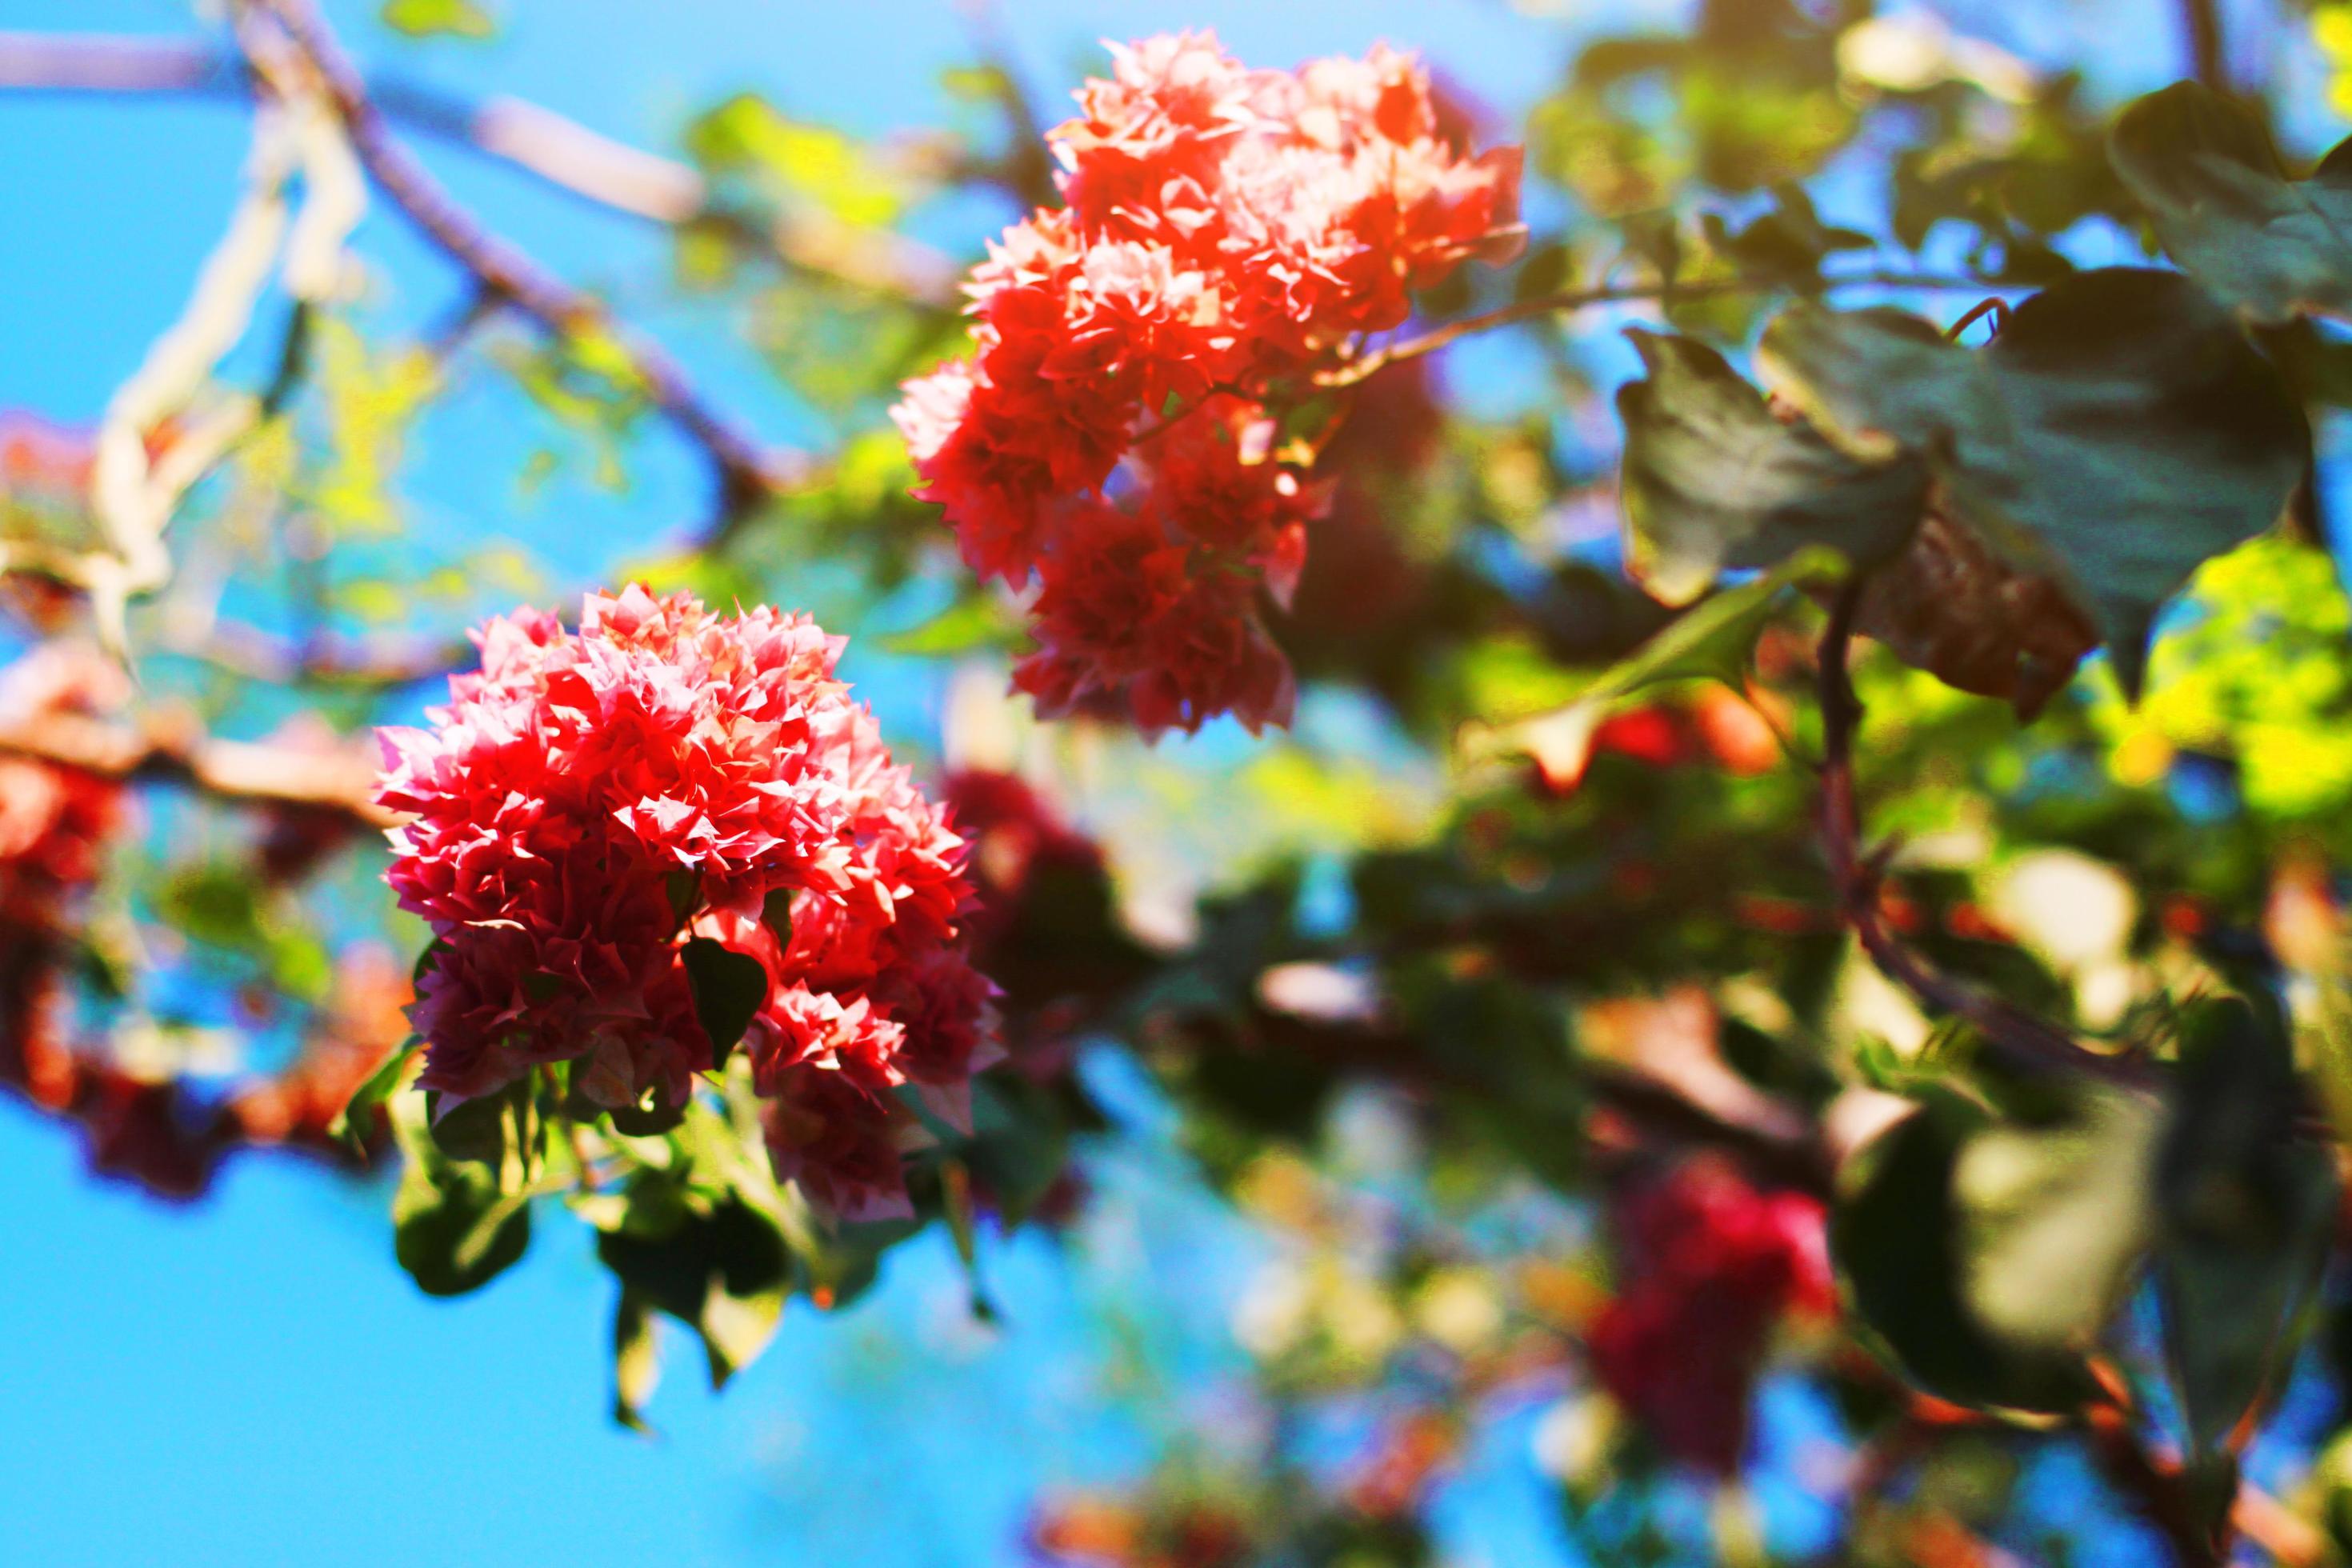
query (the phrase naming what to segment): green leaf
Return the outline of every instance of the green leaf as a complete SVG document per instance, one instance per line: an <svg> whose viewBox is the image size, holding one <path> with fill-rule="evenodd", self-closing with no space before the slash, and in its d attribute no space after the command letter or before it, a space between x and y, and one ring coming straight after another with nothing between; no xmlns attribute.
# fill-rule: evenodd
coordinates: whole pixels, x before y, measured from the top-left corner
<svg viewBox="0 0 2352 1568"><path fill-rule="evenodd" d="M1924 508L1928 476L1924 464L1907 454L1879 464L1858 463L1802 423L1784 423L1717 352L1695 340L1635 329L1629 332L1649 373L1620 389L1616 402L1626 429L1621 483L1628 567L1654 596L1670 605L1687 604L1709 587L1723 570L1769 567L1807 544L1829 544L1861 564L1889 557L1908 538Z"/></svg>
<svg viewBox="0 0 2352 1568"><path fill-rule="evenodd" d="M698 874L684 868L676 868L667 872L665 880L666 892L675 920L683 925L700 903L700 887Z"/></svg>
<svg viewBox="0 0 2352 1568"><path fill-rule="evenodd" d="M422 1289L435 1296L458 1296L480 1288L525 1255L530 1232L528 1194L501 1194L496 1174L477 1164L415 1158L413 1151L394 1201L396 1257Z"/></svg>
<svg viewBox="0 0 2352 1568"><path fill-rule="evenodd" d="M704 1341L714 1388L757 1358L773 1334L793 1280L793 1251L772 1218L730 1194L706 1212L684 1209L666 1235L635 1235L628 1227L604 1232L598 1241L598 1256L636 1298L693 1327Z"/></svg>
<svg viewBox="0 0 2352 1568"><path fill-rule="evenodd" d="M1522 260L1513 282L1512 299L1522 303L1565 290L1575 275L1575 255L1563 241L1555 239L1530 247Z"/></svg>
<svg viewBox="0 0 2352 1568"><path fill-rule="evenodd" d="M793 929L793 892L791 889L772 889L762 900L761 922L773 936L782 948L790 949Z"/></svg>
<svg viewBox="0 0 2352 1568"><path fill-rule="evenodd" d="M513 1127L508 1113L516 1098L512 1088L451 1105L440 1094L428 1092L426 1099L429 1136L436 1150L448 1160L498 1166L503 1165Z"/></svg>
<svg viewBox="0 0 2352 1568"><path fill-rule="evenodd" d="M1808 546L1749 581L1711 595L1671 621L1632 655L1612 667L1584 689L1580 700L1586 702L1626 697L1652 686L1683 679L1711 679L1737 681L1744 670L1756 636L1776 609L1785 589L1830 584L1842 576L1847 564L1840 552L1822 546Z"/></svg>
<svg viewBox="0 0 2352 1568"><path fill-rule="evenodd" d="M712 1053L711 1070L719 1069L769 996L770 985L767 971L758 960L709 939L695 937L685 945L683 961L693 993L698 1018L709 1039Z"/></svg>
<svg viewBox="0 0 2352 1568"><path fill-rule="evenodd" d="M2155 615L2200 563L2258 534L2275 522L2304 470L2311 437L2302 411L2274 370L2211 298L2179 274L2132 268L2083 272L2022 302L1990 346L1972 352L1950 343L1928 322L1886 308L1839 313L1805 301L1768 327L1758 354L1768 383L1792 399L1830 439L1865 461L1910 451L1927 458L1940 508L2014 564L2063 580L2107 641L2126 697L2137 698Z"/></svg>
<svg viewBox="0 0 2352 1568"><path fill-rule="evenodd" d="M496 26L493 17L472 0L384 0L379 15L384 26L410 37L449 36L478 40L495 37Z"/></svg>
<svg viewBox="0 0 2352 1568"><path fill-rule="evenodd" d="M328 1127L329 1135L347 1144L356 1153L364 1153L379 1111L402 1087L422 1047L413 1039L396 1049L362 1083Z"/></svg>
<svg viewBox="0 0 2352 1568"><path fill-rule="evenodd" d="M624 1427L644 1436L653 1436L653 1430L642 1415L659 1381L660 1363L656 1325L647 1301L625 1286L616 1305L613 1335L614 1364L614 1420Z"/></svg>
<svg viewBox="0 0 2352 1568"><path fill-rule="evenodd" d="M986 595L965 596L911 629L876 639L884 650L905 657L944 658L1014 647L1019 641L1019 627L995 598Z"/></svg>
<svg viewBox="0 0 2352 1568"><path fill-rule="evenodd" d="M163 922L196 941L220 949L260 953L269 939L257 898L259 884L243 868L226 862L211 862L184 868L171 876L157 895L157 914Z"/></svg>
<svg viewBox="0 0 2352 1568"><path fill-rule="evenodd" d="M740 94L701 115L688 128L687 143L690 154L714 172L753 172L770 180L783 195L813 206L845 224L861 227L885 226L896 220L906 200L901 183L865 143L835 128L793 120L756 95Z"/></svg>
<svg viewBox="0 0 2352 1568"><path fill-rule="evenodd" d="M1811 291L1819 289L1822 262L1832 252L1871 247L1870 237L1851 229L1824 226L1801 185L1785 184L1775 188L1776 205L1736 231L1720 214L1703 214L1700 224L1711 247L1744 275L1771 279L1787 286Z"/></svg>
<svg viewBox="0 0 2352 1568"><path fill-rule="evenodd" d="M2352 142L2340 143L2305 181L2288 180L2267 129L2249 109L2196 82L2184 81L2142 99L2125 111L2112 131L2108 154L2117 174L2143 205L2157 236L2173 259L2222 300L2258 322L2276 324L2305 312L2352 318Z"/></svg>
<svg viewBox="0 0 2352 1568"><path fill-rule="evenodd" d="M2114 1103L2092 1106L2056 1126L2038 1129L1996 1123L1985 1109L1948 1092L1938 1092L1872 1144L1832 1215L1831 1247L1860 1314L1913 1380L1938 1397L1973 1406L2057 1415L2074 1409L2091 1389L2080 1353L2104 1325L2126 1279L2143 1228L2148 1118Z"/></svg>
<svg viewBox="0 0 2352 1568"><path fill-rule="evenodd" d="M1551 711L1493 728L1465 727L1462 744L1466 760L1514 753L1528 755L1549 777L1569 778L1580 774L1593 732L1619 702L1649 687L1679 680L1715 679L1738 684L1762 626L1777 611L1781 595L1790 587L1827 584L1844 574L1844 557L1825 546L1809 546L1753 580L1712 595L1675 617L1632 655L1589 681L1571 700Z"/></svg>
<svg viewBox="0 0 2352 1568"><path fill-rule="evenodd" d="M1047 1093L1024 1081L993 1074L974 1080L972 1101L973 1135L964 1145L961 1156L971 1178L982 1185L1006 1225L1016 1225L1026 1218L1067 1168L1068 1142L1066 1122Z"/></svg>
<svg viewBox="0 0 2352 1568"><path fill-rule="evenodd" d="M2212 1454L2284 1369L2305 1326L2297 1321L2315 1293L2332 1238L2337 1202L2333 1154L2324 1143L2298 1139L2293 1127L2300 1096L2286 1031L2271 1009L2225 998L2203 1005L2185 1021L2180 1069L2159 1164L2160 1238L2157 1275L2167 1346L2195 1454Z"/></svg>
<svg viewBox="0 0 2352 1568"><path fill-rule="evenodd" d="M646 1138L661 1136L677 1128L684 1120L686 1106L670 1104L657 1088L647 1091L645 1099L635 1105L609 1108L606 1112L615 1131L629 1137Z"/></svg>
<svg viewBox="0 0 2352 1568"><path fill-rule="evenodd" d="M2052 1124L2011 1123L1988 1127L1969 1139L1960 1152L1952 1177L1969 1263L1964 1285L1967 1300L1977 1319L2005 1342L2050 1351L2080 1350L2093 1341L2108 1321L2154 1232L2153 1160L2162 1115L2148 1097L2093 1089L2073 1115Z"/></svg>

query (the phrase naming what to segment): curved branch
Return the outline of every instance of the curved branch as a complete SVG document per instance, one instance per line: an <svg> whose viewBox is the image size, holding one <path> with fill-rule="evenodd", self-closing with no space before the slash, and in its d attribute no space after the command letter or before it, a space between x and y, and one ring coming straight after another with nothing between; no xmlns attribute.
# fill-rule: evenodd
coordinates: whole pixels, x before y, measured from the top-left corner
<svg viewBox="0 0 2352 1568"><path fill-rule="evenodd" d="M747 230L756 226L721 209L703 175L688 164L631 146L529 100L501 94L476 101L404 79L370 76L366 91L385 118L427 137L523 172L554 188L602 209L673 227L717 218ZM197 42L0 30L0 90L110 94L173 94L243 100L253 96L257 79L246 61ZM957 263L927 245L898 234L856 228L806 213L781 216L760 233L786 267L920 305L950 310L960 305Z"/></svg>
<svg viewBox="0 0 2352 1568"><path fill-rule="evenodd" d="M1318 386L1339 389L1357 384L1388 365L1436 352L1468 336L1528 321L1610 304L1652 302L1665 306L1718 298L1790 289L1785 279L1738 277L1687 282L1621 285L1564 290L1527 300L1446 323L1360 357L1314 378ZM1822 279L1824 289L1871 287L1955 292L1991 292L2005 287L1981 279L1942 274L1874 271Z"/></svg>
<svg viewBox="0 0 2352 1568"><path fill-rule="evenodd" d="M362 757L347 752L322 752L211 738L191 725L161 717L136 730L68 712L0 726L0 754L38 761L110 779L172 783L229 804L320 811L349 817L356 826L383 829L401 819L373 802L373 770Z"/></svg>
<svg viewBox="0 0 2352 1568"><path fill-rule="evenodd" d="M396 137L357 71L308 0L256 0L256 14L270 18L304 67L315 74L372 180L438 249L472 277L476 284L560 339L598 326L613 335L651 405L704 449L719 479L719 533L803 475L804 459L766 448L710 404L663 349L621 331L601 301L561 279L523 252L484 228L450 196ZM248 52L257 47L250 35L240 35Z"/></svg>
<svg viewBox="0 0 2352 1568"><path fill-rule="evenodd" d="M1853 767L1853 743L1864 711L1852 685L1848 664L1865 576L1856 573L1848 578L1833 603L1819 649L1819 699L1823 728L1822 842L1843 918L1874 966L1931 1012L1964 1020L2012 1065L2024 1071L2089 1076L2123 1087L2147 1089L2155 1077L2139 1060L2093 1051L2050 1022L1942 973L1908 948L1885 922L1879 905L1880 857L1864 857Z"/></svg>
<svg viewBox="0 0 2352 1568"><path fill-rule="evenodd" d="M2217 92L2230 91L2225 47L2217 0L2180 0L2182 19L2189 47L2191 71L2196 80Z"/></svg>

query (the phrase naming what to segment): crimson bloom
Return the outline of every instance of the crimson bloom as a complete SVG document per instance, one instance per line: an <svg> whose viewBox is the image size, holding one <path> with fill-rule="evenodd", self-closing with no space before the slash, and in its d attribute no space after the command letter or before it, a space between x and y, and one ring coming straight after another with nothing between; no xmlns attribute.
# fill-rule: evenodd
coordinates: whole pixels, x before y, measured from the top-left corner
<svg viewBox="0 0 2352 1568"><path fill-rule="evenodd" d="M988 986L965 963L961 928L971 895L963 841L889 755L872 716L834 675L842 644L807 619L763 608L721 617L684 594L657 598L637 587L585 600L579 632L528 609L481 629L482 670L453 679L450 704L429 714L431 729L385 730L381 802L415 818L394 830L390 884L440 939L412 1016L428 1047L422 1083L461 1099L490 1093L543 1064L572 1062L574 1086L601 1105L681 1104L715 1054L698 1019L683 952L693 937L719 941L765 967L770 991L746 1037L781 1170L847 1215L905 1212L895 1150L910 1118L891 1091L912 1083L952 1109L989 1055Z"/></svg>
<svg viewBox="0 0 2352 1568"><path fill-rule="evenodd" d="M1623 1289L1591 1328L1588 1342L1595 1372L1605 1387L1633 1411L1671 1457L1720 1476L1737 1472L1746 1448L1750 1397L1774 1329L1790 1312L1825 1315L1835 1304L1822 1204L1806 1194L1757 1189L1726 1158L1703 1154L1626 1196L1616 1213L1626 1270Z"/></svg>
<svg viewBox="0 0 2352 1568"><path fill-rule="evenodd" d="M1034 618L1040 651L1015 680L1049 714L1123 707L1147 733L1235 712L1250 728L1289 721L1293 687L1286 662L1259 625L1258 587L1286 605L1305 560L1305 526L1323 500L1275 449L1272 388L1312 371L1359 339L1405 321L1412 289L1433 283L1467 258L1506 256L1517 243L1518 151L1468 156L1444 132L1426 74L1412 58L1381 47L1363 59L1322 59L1295 72L1245 68L1205 32L1162 36L1114 50L1113 74L1078 91L1079 115L1048 132L1065 205L1038 211L1005 233L971 279L973 353L908 385L897 416L922 482L917 495L941 504L972 570L1017 587L1042 578Z"/></svg>

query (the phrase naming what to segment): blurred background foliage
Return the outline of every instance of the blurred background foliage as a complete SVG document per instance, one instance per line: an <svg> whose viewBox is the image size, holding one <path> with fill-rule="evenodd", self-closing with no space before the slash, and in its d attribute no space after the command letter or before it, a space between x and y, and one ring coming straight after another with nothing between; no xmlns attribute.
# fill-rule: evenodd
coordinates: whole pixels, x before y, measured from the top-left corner
<svg viewBox="0 0 2352 1568"><path fill-rule="evenodd" d="M2109 127L2131 93L2183 75L2239 94L2294 153L2317 153L2346 112L2352 8L2290 4L1874 6L1862 0L1740 0L1520 18L1559 61L1539 98L1504 110L1440 26L1416 37L1472 140L1528 144L1529 246L1509 268L1467 268L1419 301L1424 327L1494 314L1495 331L1375 373L1319 466L1338 485L1280 638L1306 688L1294 731L1145 742L1115 726L1038 723L1003 689L1019 611L961 570L884 410L962 339L957 281L986 236L1053 192L1040 134L1092 56L1058 32L1049 78L975 11L920 114L879 134L801 113L790 74L677 112L660 150L629 147L523 100L426 85L486 80L552 26L540 0L389 0L381 5L225 5L137 37L0 32L0 86L12 92L225 97L258 105L242 202L184 318L94 423L30 405L0 412L0 547L12 653L0 738L1 829L64 778L92 864L0 863L0 1076L109 1175L192 1199L243 1149L293 1149L391 1207L417 1283L458 1292L585 1222L620 1296L612 1375L620 1416L660 1426L656 1313L693 1328L719 1382L803 1316L880 1468L958 1466L889 1394L916 1329L890 1301L903 1227L805 1236L761 1174L692 1180L698 1124L520 1157L526 1104L478 1164L379 1096L422 936L385 893L363 731L430 702L479 614L625 580L814 612L893 736L974 827L990 967L1025 1048L915 1180L956 1323L921 1332L1087 1387L1141 1434L1107 1470L1037 1456L992 1560L1158 1568L1460 1562L1979 1563L2337 1560L2352 1548L2351 1321L2327 1116L2352 1116L2341 904L2352 837L2352 617L2333 552L2352 363L2338 328L2292 311L2252 330L2316 430L2318 457L2281 530L2205 563L2160 621L2137 704L2096 655L2031 721L1864 644L1854 784L1885 847L1871 918L1929 963L2174 1083L2162 1103L2052 1085L1889 982L1856 946L1819 839L1822 598L1766 578L1708 599L1731 627L1637 688L1601 677L1672 619L1622 569L1615 391L1641 368L1623 325L1685 332L1739 363L1790 298L1899 303L1939 324L2095 266L2156 261L2159 225L2109 158ZM665 268L553 269L434 182L467 160L505 164L666 235ZM777 1529L924 1559L812 1480L829 1454L776 1458ZM1040 1305L1045 1254L1066 1256L1081 1309ZM616 1159L633 1172L626 1205L577 1178ZM1129 7L1099 26L1134 34L1195 19ZM1554 297L1600 288L1651 297L1558 310ZM2233 986L2282 1005L2237 1011L2199 999Z"/></svg>

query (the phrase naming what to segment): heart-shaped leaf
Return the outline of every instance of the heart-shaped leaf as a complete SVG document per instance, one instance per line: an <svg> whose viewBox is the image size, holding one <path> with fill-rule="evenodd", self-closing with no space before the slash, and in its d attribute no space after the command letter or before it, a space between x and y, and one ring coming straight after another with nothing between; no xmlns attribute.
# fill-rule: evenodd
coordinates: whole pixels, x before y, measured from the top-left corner
<svg viewBox="0 0 2352 1568"><path fill-rule="evenodd" d="M2137 697L2154 616L2200 564L2263 531L2277 519L2304 471L2311 437L2301 408L2227 311L2186 277L2141 268L2083 272L2022 302L1990 346L1973 352L1948 342L1929 322L1887 309L1839 312L1805 301L1768 327L1758 354L1769 384L1796 403L1830 439L1864 461L1915 452L1929 463L1944 513L2021 570L2062 580L2107 642L2126 696Z"/></svg>
<svg viewBox="0 0 2352 1568"><path fill-rule="evenodd" d="M2161 1240L2157 1275L2167 1344L2194 1450L2213 1453L2292 1359L2300 1311L2317 1287L2334 1233L2337 1193L2334 1157L2323 1142L2298 1140L2292 1127L2300 1095L2287 1031L2273 1013L2232 999L2208 1003L2189 1016L2160 1168Z"/></svg>
<svg viewBox="0 0 2352 1568"><path fill-rule="evenodd" d="M434 1296L459 1296L482 1287L521 1258L529 1246L530 1225L528 1194L502 1194L496 1175L477 1163L417 1158L414 1149L393 1203L396 1257L422 1289Z"/></svg>
<svg viewBox="0 0 2352 1568"><path fill-rule="evenodd" d="M766 1001L770 991L768 973L758 960L709 939L694 938L686 944L682 957L693 994L698 1017L710 1041L713 1071L719 1068Z"/></svg>
<svg viewBox="0 0 2352 1568"><path fill-rule="evenodd" d="M2152 1103L2100 1089L2055 1121L2000 1122L1972 1100L1940 1091L1874 1142L1832 1216L1832 1248L1862 1316L1916 1382L1942 1398L1971 1405L2055 1414L2074 1408L2089 1390L2081 1358L2105 1329L2141 1255L2151 1229L2151 1158L2158 1120Z"/></svg>
<svg viewBox="0 0 2352 1568"><path fill-rule="evenodd" d="M2289 180L2266 128L2249 109L2198 83L2183 81L2137 101L2119 118L2109 138L2110 161L2119 176L2142 204L2158 238L2173 259L2223 301L2259 323L2276 324L2307 312L2352 319L2352 142L2340 143L2305 181Z"/></svg>
<svg viewBox="0 0 2352 1568"><path fill-rule="evenodd" d="M665 1311L695 1329L704 1342L714 1388L757 1357L772 1336L793 1282L793 1251L770 1217L731 1194L707 1210L681 1208L667 1215L667 1225L656 1234L642 1234L627 1224L601 1235L598 1256L638 1301Z"/></svg>
<svg viewBox="0 0 2352 1568"><path fill-rule="evenodd" d="M1692 339L1636 330L1629 332L1649 373L1620 389L1616 402L1626 430L1621 482L1628 566L1657 599L1679 606L1705 593L1723 570L1769 567L1807 544L1829 544L1857 563L1882 560L1900 549L1920 515L1928 481L1924 463L1906 454L1875 466L1855 460L1800 420L1785 420L1711 348Z"/></svg>

